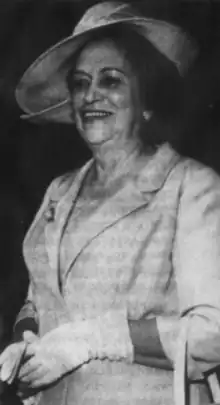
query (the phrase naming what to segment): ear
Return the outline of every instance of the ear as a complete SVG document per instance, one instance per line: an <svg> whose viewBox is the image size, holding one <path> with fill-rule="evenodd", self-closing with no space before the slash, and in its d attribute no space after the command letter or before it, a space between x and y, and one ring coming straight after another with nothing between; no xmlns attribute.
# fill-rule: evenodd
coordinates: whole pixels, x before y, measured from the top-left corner
<svg viewBox="0 0 220 405"><path fill-rule="evenodd" d="M153 111L149 111L145 110L143 112L143 117L145 121L149 121L151 118L153 114Z"/></svg>

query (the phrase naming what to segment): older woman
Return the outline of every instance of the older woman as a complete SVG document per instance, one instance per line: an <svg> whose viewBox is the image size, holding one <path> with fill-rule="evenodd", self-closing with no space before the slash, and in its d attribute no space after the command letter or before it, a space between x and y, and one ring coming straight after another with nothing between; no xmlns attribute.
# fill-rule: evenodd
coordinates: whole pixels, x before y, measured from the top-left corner
<svg viewBox="0 0 220 405"><path fill-rule="evenodd" d="M212 170L192 160L181 157L171 146L179 133L178 120L181 104L182 78L196 53L192 43L180 29L163 21L154 20L138 15L129 5L109 2L99 4L89 9L75 29L73 35L48 50L26 72L17 89L17 99L29 119L73 123L93 154L93 158L81 169L53 181L46 194L42 205L24 241L24 255L30 276L30 286L26 304L19 314L15 327L15 342L4 351L0 358L2 380L9 383L16 378L22 389L29 388L37 392L36 403L41 405L88 404L173 404L173 367L177 354L176 344L184 315L189 317L187 341L189 375L197 379L220 361L220 179Z"/></svg>

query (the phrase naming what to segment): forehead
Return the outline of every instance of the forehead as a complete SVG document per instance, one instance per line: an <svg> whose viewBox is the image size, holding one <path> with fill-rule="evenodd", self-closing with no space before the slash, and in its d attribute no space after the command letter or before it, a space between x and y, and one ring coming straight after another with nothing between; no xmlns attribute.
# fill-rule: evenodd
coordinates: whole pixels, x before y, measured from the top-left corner
<svg viewBox="0 0 220 405"><path fill-rule="evenodd" d="M130 66L123 53L122 50L118 49L115 43L109 39L93 42L85 46L81 52L78 58L76 65L76 69L82 70L88 72L92 71L95 69L100 69L106 67L114 68L118 68L124 70L125 72L129 70Z"/></svg>

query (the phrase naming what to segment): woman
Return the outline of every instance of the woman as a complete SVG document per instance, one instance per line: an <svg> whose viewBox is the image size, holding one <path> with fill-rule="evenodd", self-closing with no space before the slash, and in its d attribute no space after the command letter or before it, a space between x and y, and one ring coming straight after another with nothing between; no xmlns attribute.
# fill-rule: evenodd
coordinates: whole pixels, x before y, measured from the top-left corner
<svg viewBox="0 0 220 405"><path fill-rule="evenodd" d="M46 194L42 205L24 241L24 255L30 276L30 286L26 304L19 314L15 327L15 342L0 355L1 379L9 383L17 378L21 390L36 390L36 404L44 405L124 403L129 404L173 404L173 368L177 355L177 345L182 316L190 314L188 337L188 376L198 380L208 370L218 364L220 357L220 261L220 179L212 170L192 160L181 157L171 146L179 132L178 123L183 76L195 56L195 49L191 42L178 28L164 22L139 16L129 5L109 2L96 5L89 9L77 26L72 36L50 49L35 62L24 75L17 90L17 99L29 119L75 123L79 133L92 151L93 157L83 168L53 181ZM162 122L164 130L158 134Z"/></svg>

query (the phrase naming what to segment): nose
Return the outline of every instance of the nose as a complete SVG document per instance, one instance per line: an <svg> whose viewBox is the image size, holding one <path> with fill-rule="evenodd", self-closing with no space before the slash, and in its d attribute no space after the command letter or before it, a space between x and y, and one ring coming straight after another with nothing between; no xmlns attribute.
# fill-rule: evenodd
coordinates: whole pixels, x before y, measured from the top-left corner
<svg viewBox="0 0 220 405"><path fill-rule="evenodd" d="M98 88L98 86L95 80L93 81L92 81L88 87L86 92L85 93L84 99L87 103L91 103L99 99L100 97L100 92Z"/></svg>

